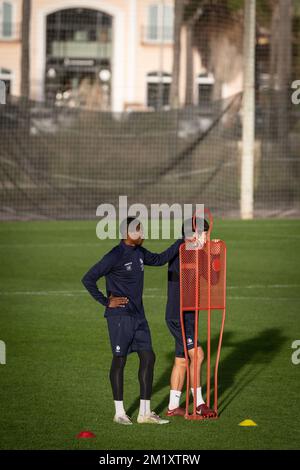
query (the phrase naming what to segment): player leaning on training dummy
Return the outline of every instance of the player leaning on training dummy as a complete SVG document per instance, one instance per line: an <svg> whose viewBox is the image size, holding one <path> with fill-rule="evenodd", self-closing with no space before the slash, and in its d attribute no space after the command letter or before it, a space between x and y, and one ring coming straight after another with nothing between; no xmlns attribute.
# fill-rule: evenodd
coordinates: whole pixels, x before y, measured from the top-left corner
<svg viewBox="0 0 300 470"><path fill-rule="evenodd" d="M128 353L137 352L140 362L138 376L140 387L140 407L137 421L140 425L145 423L156 424L168 424L168 420L162 419L151 410L150 405L155 357L152 347L150 330L146 319L142 300L144 276L144 265L155 266L161 266L165 264L176 255L183 240L179 240L161 254L152 253L141 246L143 242L143 236L141 224L136 219L129 217L121 225L121 231L123 238L120 243L108 253L86 273L82 280L83 284L92 296L105 307L105 315L107 322L113 357L110 372L110 378L115 406L115 412L114 421L119 424L129 425L133 423L126 413L123 402L124 369ZM97 281L104 276L106 280L107 297L97 288Z"/></svg>
<svg viewBox="0 0 300 470"><path fill-rule="evenodd" d="M180 400L185 380L186 370L186 366L184 354L184 346L180 321L180 297L179 274L179 253L169 262L168 269L168 294L166 310L166 322L169 329L175 340L175 358L170 381L170 396L167 416L185 416L185 408L180 407ZM186 338L186 343L188 351L190 366L190 374L191 392L194 396L194 387L197 386L197 414L210 418L215 416L215 412L206 406L202 396L201 379L201 368L204 358L204 353L199 341L197 351L198 356L197 369L197 384L194 384L194 369L195 351L194 340L195 318L194 311L184 313L184 317ZM204 230L202 234L198 234L198 242L203 246L206 242L209 225L206 220L202 221L202 227L204 224ZM186 239L191 239L193 235L188 227L192 225L191 221L186 221L182 229L183 235ZM212 285L216 283L218 274L212 271L211 276ZM200 253L203 258L202 266L207 266L207 259L204 251ZM203 269L202 276L207 277L206 270ZM200 226L199 220L197 225Z"/></svg>

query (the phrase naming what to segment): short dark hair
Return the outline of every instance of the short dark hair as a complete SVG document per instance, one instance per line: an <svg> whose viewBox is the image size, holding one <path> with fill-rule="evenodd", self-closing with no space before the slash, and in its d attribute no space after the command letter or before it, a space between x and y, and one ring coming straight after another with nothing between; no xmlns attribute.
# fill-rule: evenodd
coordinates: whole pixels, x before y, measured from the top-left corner
<svg viewBox="0 0 300 470"><path fill-rule="evenodd" d="M123 220L120 225L120 231L123 238L126 238L128 234L128 230L129 226L132 222L135 222L135 226L136 228L139 224L140 226L140 221L135 217L130 216Z"/></svg>

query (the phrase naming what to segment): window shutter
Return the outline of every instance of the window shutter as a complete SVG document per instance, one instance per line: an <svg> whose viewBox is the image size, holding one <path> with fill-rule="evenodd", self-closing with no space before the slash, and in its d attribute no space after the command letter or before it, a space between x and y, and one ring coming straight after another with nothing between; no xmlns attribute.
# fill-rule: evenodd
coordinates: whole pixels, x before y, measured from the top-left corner
<svg viewBox="0 0 300 470"><path fill-rule="evenodd" d="M171 40L173 39L174 19L174 9L172 5L165 5L164 8L163 16L164 20L163 35L163 39L166 40Z"/></svg>
<svg viewBox="0 0 300 470"><path fill-rule="evenodd" d="M153 40L157 40L158 38L158 5L150 5L148 8L148 20L147 35L147 39Z"/></svg>
<svg viewBox="0 0 300 470"><path fill-rule="evenodd" d="M3 6L2 25L2 32L4 37L11 37L12 35L12 4L8 2L3 2Z"/></svg>

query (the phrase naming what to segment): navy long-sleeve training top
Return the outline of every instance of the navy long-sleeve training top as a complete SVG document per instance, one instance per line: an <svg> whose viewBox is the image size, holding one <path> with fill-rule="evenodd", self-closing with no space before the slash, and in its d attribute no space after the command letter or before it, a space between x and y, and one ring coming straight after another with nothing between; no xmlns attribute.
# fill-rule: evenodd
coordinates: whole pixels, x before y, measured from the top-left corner
<svg viewBox="0 0 300 470"><path fill-rule="evenodd" d="M170 260L168 266L168 291L167 295L166 316L166 320L173 320L180 321L180 289L179 274L180 270L179 265L179 253L174 257Z"/></svg>
<svg viewBox="0 0 300 470"><path fill-rule="evenodd" d="M178 254L179 247L183 240L179 239L166 250L160 254L153 253L141 246L127 246L123 240L88 271L82 279L82 282L91 295L99 302L106 307L105 312L105 317L118 314L127 315L145 315L142 298L144 281L144 265L155 266L161 266L165 264ZM123 307L112 308L108 307L110 295L116 296L127 297L130 301ZM106 296L97 288L97 281L104 276L106 280Z"/></svg>

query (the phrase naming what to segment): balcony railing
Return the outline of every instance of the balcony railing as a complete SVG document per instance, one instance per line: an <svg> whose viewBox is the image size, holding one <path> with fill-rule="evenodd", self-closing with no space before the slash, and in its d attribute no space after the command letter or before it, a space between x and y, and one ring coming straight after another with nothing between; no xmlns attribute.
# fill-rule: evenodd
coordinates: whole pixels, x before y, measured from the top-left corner
<svg viewBox="0 0 300 470"><path fill-rule="evenodd" d="M2 23L4 22L0 23L0 41L7 41L20 40L21 38L21 23Z"/></svg>
<svg viewBox="0 0 300 470"><path fill-rule="evenodd" d="M110 58L112 53L112 45L108 43L100 44L102 43L91 41L93 42L89 42L59 41L53 41L52 44L50 55L56 58L63 58L67 57L72 59L73 58L93 58L97 59Z"/></svg>
<svg viewBox="0 0 300 470"><path fill-rule="evenodd" d="M47 35L49 40L64 41L76 41L81 42L88 41L92 41L104 43L112 43L112 27L109 25L90 25L73 22L74 23L66 24L66 23L55 25L57 24L47 24Z"/></svg>
<svg viewBox="0 0 300 470"><path fill-rule="evenodd" d="M159 44L162 43L173 43L173 27L161 26L144 25L141 29L141 34L142 42L147 43Z"/></svg>

